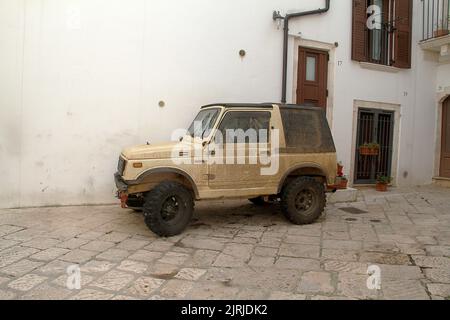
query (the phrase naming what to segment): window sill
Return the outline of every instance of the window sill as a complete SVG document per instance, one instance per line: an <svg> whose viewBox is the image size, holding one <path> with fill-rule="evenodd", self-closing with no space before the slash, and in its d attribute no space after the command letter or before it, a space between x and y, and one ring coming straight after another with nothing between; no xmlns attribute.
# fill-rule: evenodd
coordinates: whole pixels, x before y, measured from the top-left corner
<svg viewBox="0 0 450 320"><path fill-rule="evenodd" d="M401 69L395 67L378 64L365 62L359 62L361 68L366 69L378 71L394 73L398 73Z"/></svg>

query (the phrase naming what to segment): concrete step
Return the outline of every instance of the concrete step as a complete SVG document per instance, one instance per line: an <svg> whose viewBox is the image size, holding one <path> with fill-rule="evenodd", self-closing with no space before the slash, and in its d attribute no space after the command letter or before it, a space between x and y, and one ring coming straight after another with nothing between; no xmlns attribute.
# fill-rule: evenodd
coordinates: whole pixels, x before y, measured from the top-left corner
<svg viewBox="0 0 450 320"><path fill-rule="evenodd" d="M433 179L433 183L438 186L446 188L450 188L450 178L440 177L434 177Z"/></svg>
<svg viewBox="0 0 450 320"><path fill-rule="evenodd" d="M332 204L335 203L339 203L356 202L357 200L357 194L358 190L353 188L348 188L344 190L337 190L336 193L329 193L327 196L327 202Z"/></svg>

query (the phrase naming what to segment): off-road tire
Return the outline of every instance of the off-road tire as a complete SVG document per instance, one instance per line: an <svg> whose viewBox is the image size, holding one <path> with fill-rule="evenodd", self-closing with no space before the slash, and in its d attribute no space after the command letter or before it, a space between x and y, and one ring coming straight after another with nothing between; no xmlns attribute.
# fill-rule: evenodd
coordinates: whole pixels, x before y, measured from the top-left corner
<svg viewBox="0 0 450 320"><path fill-rule="evenodd" d="M248 199L250 202L257 206L263 206L267 204L267 203L264 199L263 197L258 197L254 198Z"/></svg>
<svg viewBox="0 0 450 320"><path fill-rule="evenodd" d="M323 185L311 177L299 177L292 181L283 189L281 197L281 203L282 211L288 220L297 225L301 225L310 224L316 221L322 214L326 205L326 200L325 189ZM305 203L308 203L308 206L305 210ZM304 193L309 195L305 198ZM311 198L308 198L310 193ZM299 201L304 198L305 200Z"/></svg>
<svg viewBox="0 0 450 320"><path fill-rule="evenodd" d="M146 224L148 228L156 234L162 237L169 237L181 234L185 229L189 223L192 217L194 208L194 199L192 193L184 186L176 182L166 181L158 185L146 195L146 197L143 209ZM173 201L175 198L179 210L174 219L170 221L165 220L163 210L163 205L165 205L166 201Z"/></svg>

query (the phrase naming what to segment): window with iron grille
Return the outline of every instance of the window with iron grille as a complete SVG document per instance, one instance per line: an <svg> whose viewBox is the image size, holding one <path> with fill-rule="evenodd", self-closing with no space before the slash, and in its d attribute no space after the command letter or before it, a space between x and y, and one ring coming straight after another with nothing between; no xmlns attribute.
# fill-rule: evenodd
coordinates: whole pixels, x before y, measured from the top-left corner
<svg viewBox="0 0 450 320"><path fill-rule="evenodd" d="M412 13L412 0L353 0L352 50L352 59L356 61L374 63L402 68L411 68L411 47Z"/></svg>

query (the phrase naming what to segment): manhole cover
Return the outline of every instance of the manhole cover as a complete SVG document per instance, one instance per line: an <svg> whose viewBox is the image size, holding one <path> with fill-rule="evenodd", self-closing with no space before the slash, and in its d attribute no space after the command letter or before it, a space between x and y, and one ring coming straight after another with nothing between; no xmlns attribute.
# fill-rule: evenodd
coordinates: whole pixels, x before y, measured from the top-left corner
<svg viewBox="0 0 450 320"><path fill-rule="evenodd" d="M348 213L353 214L362 214L367 213L369 212L353 207L343 207L345 208L340 208L340 210L341 210Z"/></svg>

